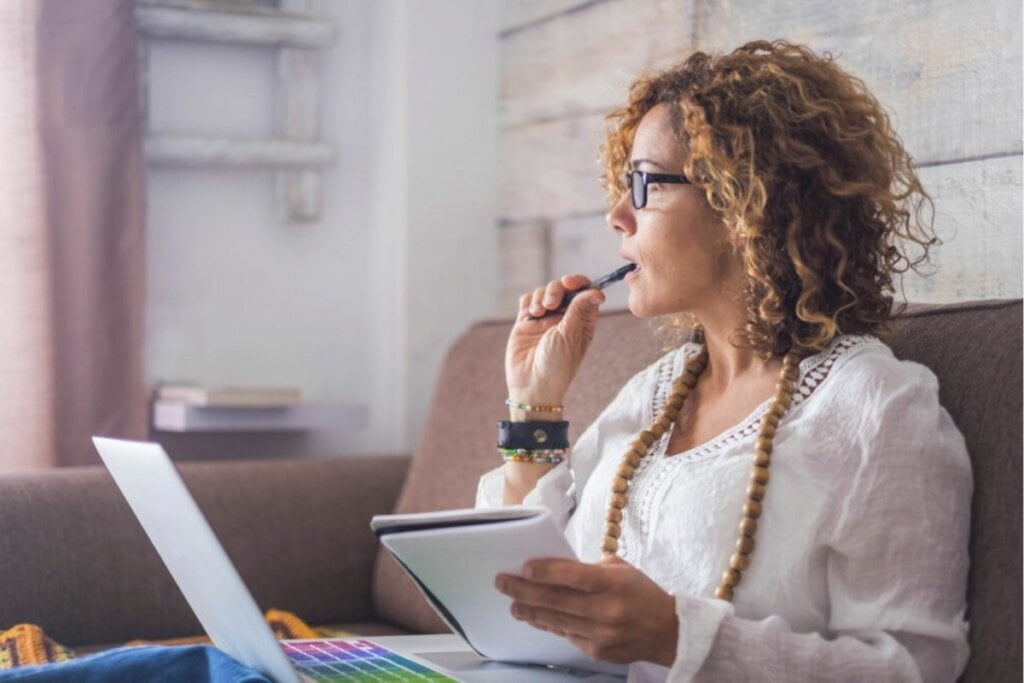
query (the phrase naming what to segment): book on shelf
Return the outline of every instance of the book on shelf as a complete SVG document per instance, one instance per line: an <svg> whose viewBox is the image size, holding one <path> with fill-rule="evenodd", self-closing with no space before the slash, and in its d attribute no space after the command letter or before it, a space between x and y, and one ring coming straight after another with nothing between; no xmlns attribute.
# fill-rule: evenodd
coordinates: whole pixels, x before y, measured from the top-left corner
<svg viewBox="0 0 1024 683"><path fill-rule="evenodd" d="M511 616L511 599L497 590L493 582L498 573L521 575L523 566L529 559L546 558L577 559L569 543L546 510L517 506L494 509L463 509L438 512L374 516L370 526L383 545L407 572L442 619L480 655L496 661L566 668L578 671L625 675L627 666L595 661L565 638L535 628Z"/></svg>
<svg viewBox="0 0 1024 683"><path fill-rule="evenodd" d="M164 383L158 386L155 393L155 398L161 401L169 401L196 406L219 407L255 407L278 408L296 406L303 402L302 390L292 387L264 387L248 386L206 387L194 384Z"/></svg>

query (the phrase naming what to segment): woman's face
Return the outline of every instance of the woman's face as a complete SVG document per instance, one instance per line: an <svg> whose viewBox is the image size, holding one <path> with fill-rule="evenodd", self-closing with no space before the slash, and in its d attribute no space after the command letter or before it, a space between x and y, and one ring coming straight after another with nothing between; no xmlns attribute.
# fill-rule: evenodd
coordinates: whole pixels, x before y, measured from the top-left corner
<svg viewBox="0 0 1024 683"><path fill-rule="evenodd" d="M742 255L730 246L728 229L707 202L703 189L686 184L652 184L648 186L647 205L635 210L628 191L615 203L607 217L609 224L621 237L620 255L639 266L625 278L630 288L629 307L634 315L642 318L685 312L697 314L727 297L735 299L743 282ZM655 173L682 174L684 151L671 125L669 105L662 103L645 115L637 130L631 152L631 169Z"/></svg>

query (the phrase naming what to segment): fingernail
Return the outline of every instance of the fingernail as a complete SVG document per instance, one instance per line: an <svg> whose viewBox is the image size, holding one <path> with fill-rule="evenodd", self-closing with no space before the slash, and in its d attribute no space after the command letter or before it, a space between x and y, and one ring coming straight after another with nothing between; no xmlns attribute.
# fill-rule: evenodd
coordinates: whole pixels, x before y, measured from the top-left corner
<svg viewBox="0 0 1024 683"><path fill-rule="evenodd" d="M524 576L529 579L532 579L534 574L534 568L532 564L528 564L524 566L523 573Z"/></svg>
<svg viewBox="0 0 1024 683"><path fill-rule="evenodd" d="M511 607L511 612L513 616L517 619L522 619L522 609L517 603L513 603Z"/></svg>
<svg viewBox="0 0 1024 683"><path fill-rule="evenodd" d="M498 576L495 581L495 585L498 590L502 592L505 592L507 586L507 582L505 578L501 576Z"/></svg>

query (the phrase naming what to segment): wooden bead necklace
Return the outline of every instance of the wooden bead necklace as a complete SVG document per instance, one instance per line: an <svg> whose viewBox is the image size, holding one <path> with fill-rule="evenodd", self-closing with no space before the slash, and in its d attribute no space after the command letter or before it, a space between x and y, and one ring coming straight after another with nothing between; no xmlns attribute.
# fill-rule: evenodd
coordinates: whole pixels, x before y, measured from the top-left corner
<svg viewBox="0 0 1024 683"><path fill-rule="evenodd" d="M749 565L759 518L769 476L768 472L775 433L781 418L790 407L798 376L800 357L791 351L784 356L782 372L776 386L777 392L760 424L754 452L753 467L739 526L739 535L735 550L715 592L715 597L727 601L732 600L735 588L740 582L742 573ZM673 384L673 393L667 398L663 408L648 428L640 431L623 457L612 484L612 495L606 519L606 529L601 548L605 556L616 554L618 550L623 510L627 506L629 484L637 468L652 446L674 423L684 403L708 363L707 347L702 347L699 353L687 362L683 373Z"/></svg>

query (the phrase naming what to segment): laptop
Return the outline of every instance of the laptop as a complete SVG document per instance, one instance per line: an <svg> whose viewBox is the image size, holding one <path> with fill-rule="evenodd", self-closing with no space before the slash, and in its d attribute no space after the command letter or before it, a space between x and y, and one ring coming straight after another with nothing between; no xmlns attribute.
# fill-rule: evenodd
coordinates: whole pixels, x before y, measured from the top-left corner
<svg viewBox="0 0 1024 683"><path fill-rule="evenodd" d="M606 674L555 669L550 667L515 665L491 661L479 656L456 634L277 641L256 603L160 444L92 437L103 462L213 644L237 660L280 683L297 683L301 681L450 681L512 683L531 681L558 683L621 683L622 678Z"/></svg>

